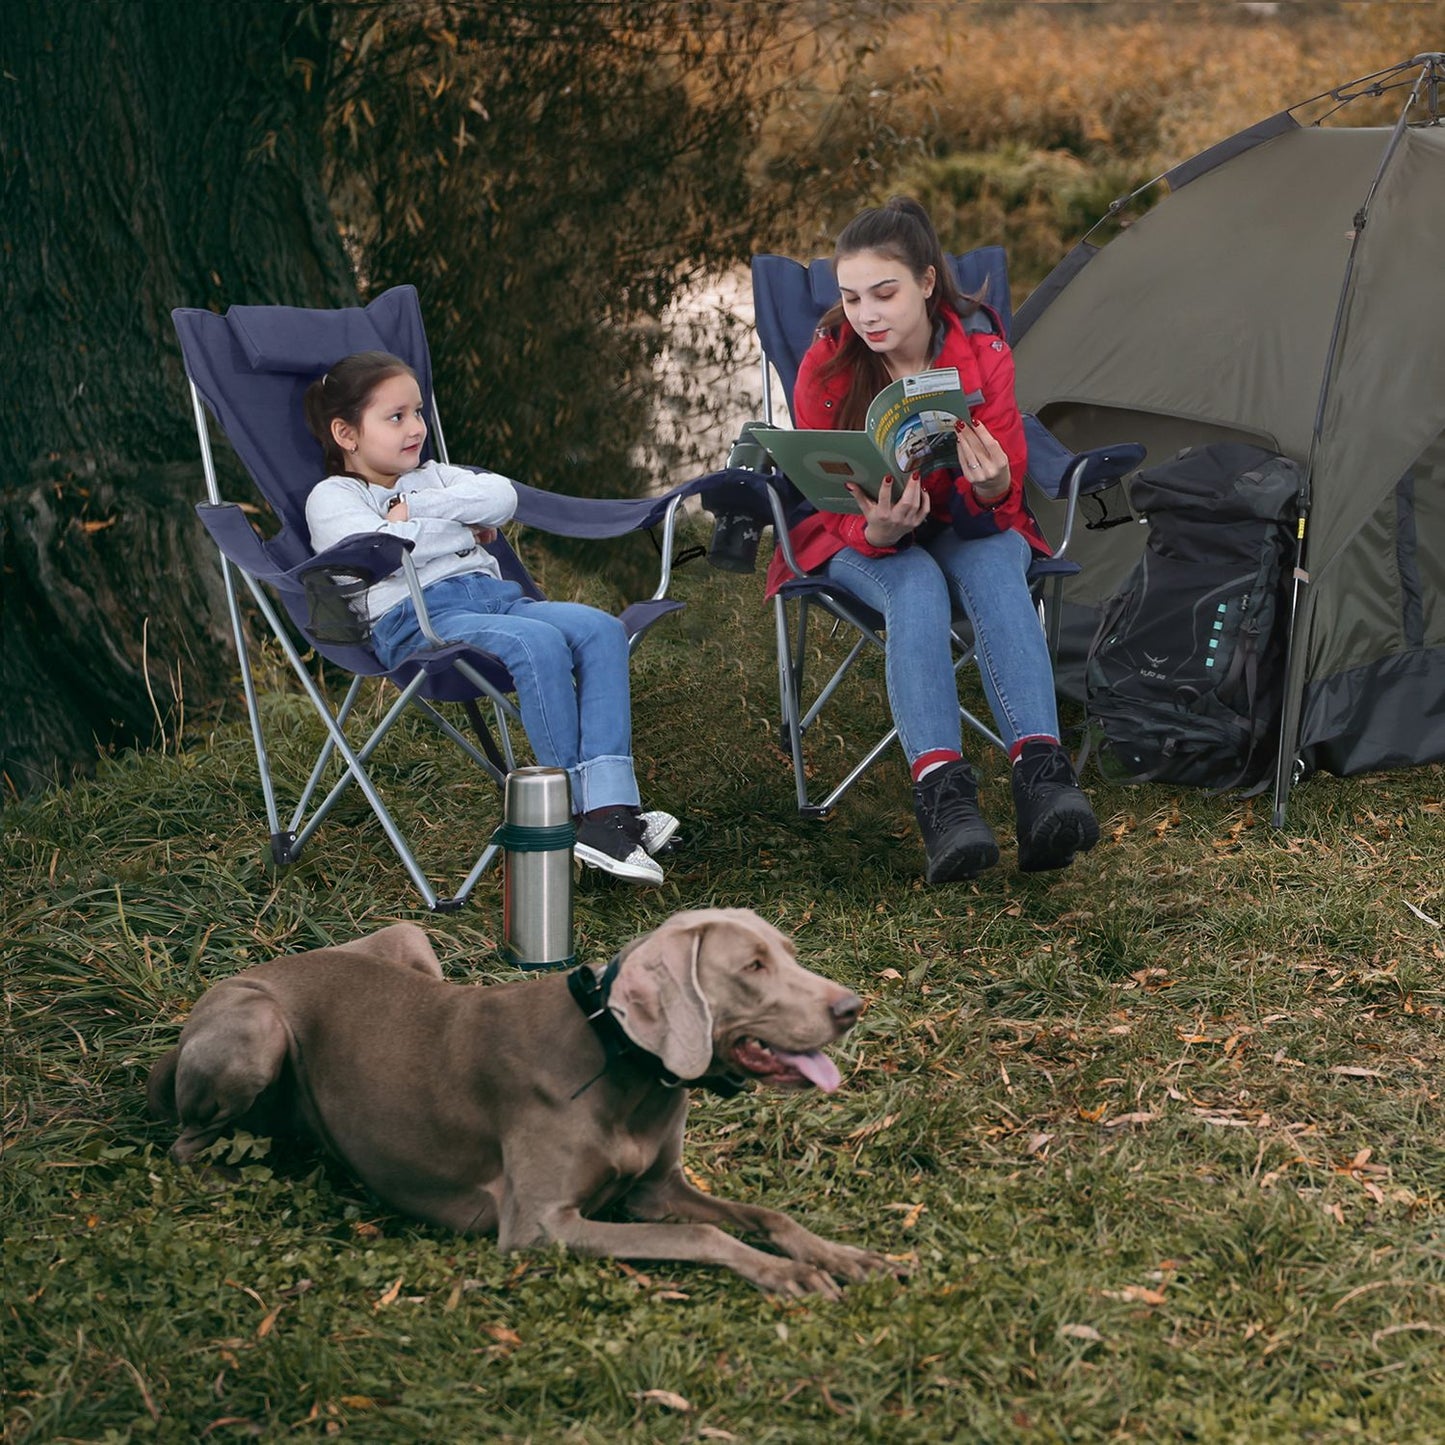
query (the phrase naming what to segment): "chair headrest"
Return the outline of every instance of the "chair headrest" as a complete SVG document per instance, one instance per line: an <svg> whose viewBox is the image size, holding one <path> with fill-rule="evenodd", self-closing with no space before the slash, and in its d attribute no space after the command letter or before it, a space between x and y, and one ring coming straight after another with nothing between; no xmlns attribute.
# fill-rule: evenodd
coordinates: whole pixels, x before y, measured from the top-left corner
<svg viewBox="0 0 1445 1445"><path fill-rule="evenodd" d="M368 314L362 309L333 310L237 305L228 309L225 319L253 372L315 376L341 358L357 352L390 350Z"/></svg>
<svg viewBox="0 0 1445 1445"><path fill-rule="evenodd" d="M764 354L777 372L790 408L800 361L812 342L816 325L840 295L831 260L822 257L805 264L779 255L760 253L752 257L751 270L756 326ZM1001 246L993 245L946 257L961 290L970 295L983 294L988 310L970 318L969 329L993 331L1000 328L1006 339L1011 328L1012 312L1005 252Z"/></svg>
<svg viewBox="0 0 1445 1445"><path fill-rule="evenodd" d="M324 309L236 305L222 315L196 308L179 308L172 313L187 372L258 487L287 530L305 541L304 500L325 467L319 445L307 430L302 404L307 385L343 357L358 351L381 350L398 356L415 370L424 400L431 398L431 366L416 288L403 284L385 291L363 308Z"/></svg>

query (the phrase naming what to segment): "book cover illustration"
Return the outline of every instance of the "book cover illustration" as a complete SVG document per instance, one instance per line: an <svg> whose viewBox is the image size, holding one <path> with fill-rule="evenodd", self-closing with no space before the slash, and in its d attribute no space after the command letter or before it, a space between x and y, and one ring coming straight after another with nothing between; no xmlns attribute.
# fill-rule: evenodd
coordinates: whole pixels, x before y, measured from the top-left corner
<svg viewBox="0 0 1445 1445"><path fill-rule="evenodd" d="M878 394L870 405L865 421L866 431L892 474L901 480L911 473L956 463L955 423L970 418L969 402L962 392L957 368L937 368L895 381Z"/></svg>
<svg viewBox="0 0 1445 1445"><path fill-rule="evenodd" d="M755 440L764 445L790 481L820 510L856 514L860 509L847 484L853 483L875 498L885 476L901 481L914 471L956 464L955 422L970 418L970 404L982 398L965 396L957 368L937 368L889 383L870 403L863 431L786 429L754 424L750 429Z"/></svg>

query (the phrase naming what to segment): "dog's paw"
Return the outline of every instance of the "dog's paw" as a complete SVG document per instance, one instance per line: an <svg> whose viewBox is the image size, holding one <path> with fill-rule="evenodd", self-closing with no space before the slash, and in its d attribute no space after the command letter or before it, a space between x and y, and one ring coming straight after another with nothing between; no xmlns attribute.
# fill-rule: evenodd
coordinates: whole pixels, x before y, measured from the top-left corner
<svg viewBox="0 0 1445 1445"><path fill-rule="evenodd" d="M750 1273L749 1277L758 1287L771 1294L795 1298L813 1295L819 1295L831 1300L842 1299L842 1290L830 1272L813 1264L785 1258L774 1258Z"/></svg>
<svg viewBox="0 0 1445 1445"><path fill-rule="evenodd" d="M854 1282L880 1275L889 1275L904 1279L910 1272L911 1266L908 1260L884 1255L871 1251L840 1244L830 1244L825 1254L819 1256L815 1262L838 1278Z"/></svg>

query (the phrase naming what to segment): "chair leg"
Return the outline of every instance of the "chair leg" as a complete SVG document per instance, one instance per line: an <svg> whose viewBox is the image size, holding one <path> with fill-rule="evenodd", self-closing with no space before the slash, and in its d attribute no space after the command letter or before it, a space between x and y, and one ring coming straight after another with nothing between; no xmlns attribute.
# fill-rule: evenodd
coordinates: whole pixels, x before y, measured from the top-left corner
<svg viewBox="0 0 1445 1445"><path fill-rule="evenodd" d="M1052 597L1048 612L1048 624L1047 629L1048 649L1051 662L1057 664L1061 639L1062 617L1062 603L1064 578L1060 576L1054 579L1052 586Z"/></svg>
<svg viewBox="0 0 1445 1445"><path fill-rule="evenodd" d="M362 678L355 678L345 700L335 716L306 667L266 592L251 576L243 573L248 587L327 732L321 768L334 750L346 765L342 776L299 831L283 834L273 828L273 848L278 837L286 842L285 856L277 858L280 863L294 860L348 787L354 783L364 795L383 832L429 911L449 911L460 907L498 851L496 844L487 844L459 893L441 900L421 868L368 773L366 763L425 680L420 672L399 697L360 749L353 748L342 727L355 702Z"/></svg>
<svg viewBox="0 0 1445 1445"><path fill-rule="evenodd" d="M269 756L261 723L258 701L237 597L235 574L229 560L222 554L220 558L229 614L240 666L244 697L256 756L274 855L283 838L274 786L269 767Z"/></svg>
<svg viewBox="0 0 1445 1445"><path fill-rule="evenodd" d="M506 769L489 759L467 735L460 730L435 707L425 699L413 696L411 705L464 752L500 787L504 781Z"/></svg>
<svg viewBox="0 0 1445 1445"><path fill-rule="evenodd" d="M516 764L511 735L508 725L508 713L506 705L499 699L493 699L493 715L507 771L510 772L516 770Z"/></svg>
<svg viewBox="0 0 1445 1445"><path fill-rule="evenodd" d="M297 804L290 827L290 836L294 852L304 845L304 840L297 841L299 829L332 756L335 750L334 741L328 735ZM344 728L357 699L365 679L362 675L356 675L353 679L346 696L336 714L336 721L339 727Z"/></svg>
<svg viewBox="0 0 1445 1445"><path fill-rule="evenodd" d="M470 698L464 700L463 707L486 756L491 765L489 771L505 775L508 769L506 760L503 756L475 700Z"/></svg>
<svg viewBox="0 0 1445 1445"><path fill-rule="evenodd" d="M853 616L845 606L824 604L819 608L835 622L856 629L858 637L839 666L807 708L802 696L810 606L809 597L796 598L797 620L790 626L785 600L779 596L774 602L781 726L784 743L792 758L799 813L820 818L830 813L845 793L879 760L898 736L896 727L891 727L819 802L810 799L802 743L803 737L841 685L860 653L870 644L885 648L886 644L859 617ZM960 702L959 713L962 724L1000 750L1004 750L1003 738L985 721ZM970 638L955 629L952 635L955 652L953 666L956 674L976 661L976 651Z"/></svg>
<svg viewBox="0 0 1445 1445"><path fill-rule="evenodd" d="M797 672L787 618L786 604L780 596L774 599L776 646L779 686L779 703L782 725L791 755L799 813L810 813L807 783L802 751Z"/></svg>

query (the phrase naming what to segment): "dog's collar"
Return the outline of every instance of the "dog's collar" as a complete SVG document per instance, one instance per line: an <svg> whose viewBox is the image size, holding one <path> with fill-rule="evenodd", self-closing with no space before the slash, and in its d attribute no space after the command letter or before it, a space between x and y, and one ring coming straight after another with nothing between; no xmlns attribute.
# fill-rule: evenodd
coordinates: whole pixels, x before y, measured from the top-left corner
<svg viewBox="0 0 1445 1445"><path fill-rule="evenodd" d="M724 1098L736 1096L744 1089L744 1082L726 1075L711 1075L683 1081L666 1068L660 1057L642 1048L629 1038L608 1006L611 989L619 970L621 953L613 957L600 977L587 965L581 965L568 974L567 981L570 993L595 1033L604 1051L605 1061L602 1071L576 1092L581 1093L624 1057L641 1067L666 1087L682 1087L707 1090Z"/></svg>

